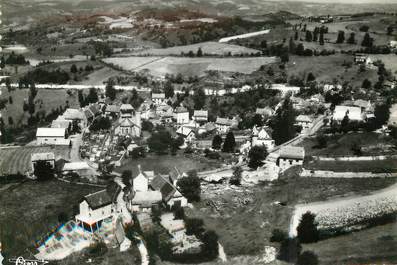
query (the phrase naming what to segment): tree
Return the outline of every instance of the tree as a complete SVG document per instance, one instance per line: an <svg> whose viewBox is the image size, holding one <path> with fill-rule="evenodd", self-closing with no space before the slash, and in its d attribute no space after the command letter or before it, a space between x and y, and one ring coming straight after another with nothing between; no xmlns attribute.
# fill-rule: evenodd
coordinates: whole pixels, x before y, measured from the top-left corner
<svg viewBox="0 0 397 265"><path fill-rule="evenodd" d="M365 47L369 47L369 48L373 46L373 38L370 37L369 33L366 33L364 36L363 40L361 44L361 45Z"/></svg>
<svg viewBox="0 0 397 265"><path fill-rule="evenodd" d="M206 96L204 90L202 88L198 88L200 89L195 90L193 97L194 105L194 109L198 110L203 108L205 104L206 98Z"/></svg>
<svg viewBox="0 0 397 265"><path fill-rule="evenodd" d="M212 148L216 150L222 149L221 148L221 146L223 141L221 136L217 134L218 135L215 135L212 141Z"/></svg>
<svg viewBox="0 0 397 265"><path fill-rule="evenodd" d="M270 239L270 242L282 242L288 238L288 237L287 233L279 229L275 229L272 231L272 235Z"/></svg>
<svg viewBox="0 0 397 265"><path fill-rule="evenodd" d="M394 26L388 26L386 30L387 31L387 35L392 35L394 30L393 27Z"/></svg>
<svg viewBox="0 0 397 265"><path fill-rule="evenodd" d="M301 253L298 258L296 264L297 265L318 265L319 261L318 262L318 257L312 252L308 251L304 251L306 252Z"/></svg>
<svg viewBox="0 0 397 265"><path fill-rule="evenodd" d="M358 29L362 32L368 32L369 28L369 26L367 25L363 25Z"/></svg>
<svg viewBox="0 0 397 265"><path fill-rule="evenodd" d="M296 54L300 56L302 56L304 53L304 49L305 51L304 45L301 43L299 43L296 49Z"/></svg>
<svg viewBox="0 0 397 265"><path fill-rule="evenodd" d="M217 257L219 252L218 246L218 236L214 231L210 230L206 232L205 232L202 237L201 239L203 243L202 250L203 255L207 256L205 257L215 258Z"/></svg>
<svg viewBox="0 0 397 265"><path fill-rule="evenodd" d="M289 57L288 50L284 50L280 55L281 62L284 63L288 62L289 61Z"/></svg>
<svg viewBox="0 0 397 265"><path fill-rule="evenodd" d="M342 120L341 123L341 129L343 132L347 133L349 129L349 116L346 114Z"/></svg>
<svg viewBox="0 0 397 265"><path fill-rule="evenodd" d="M294 40L298 40L299 36L299 35L298 31L295 31Z"/></svg>
<svg viewBox="0 0 397 265"><path fill-rule="evenodd" d="M76 74L78 70L75 64L72 64L71 69L70 67L70 72L75 74L75 72Z"/></svg>
<svg viewBox="0 0 397 265"><path fill-rule="evenodd" d="M197 56L198 57L202 57L203 56L203 52L200 46L197 51L196 57Z"/></svg>
<svg viewBox="0 0 397 265"><path fill-rule="evenodd" d="M289 47L288 45L289 51L291 54L295 54L296 50L296 45L293 38L291 37L289 41Z"/></svg>
<svg viewBox="0 0 397 265"><path fill-rule="evenodd" d="M356 43L355 38L355 34L356 33L352 32L347 40L347 43L350 44L355 44Z"/></svg>
<svg viewBox="0 0 397 265"><path fill-rule="evenodd" d="M98 101L98 97L96 89L93 87L92 86L89 90L89 92L85 99L85 105L88 105L90 103L96 103Z"/></svg>
<svg viewBox="0 0 397 265"><path fill-rule="evenodd" d="M131 187L132 185L132 171L130 170L124 170L122 173L121 177L124 185L128 186L126 187Z"/></svg>
<svg viewBox="0 0 397 265"><path fill-rule="evenodd" d="M321 29L320 33L319 42L320 45L324 45L324 33Z"/></svg>
<svg viewBox="0 0 397 265"><path fill-rule="evenodd" d="M323 148L327 147L327 137L323 134L318 134L316 138L317 140L317 147L319 148Z"/></svg>
<svg viewBox="0 0 397 265"><path fill-rule="evenodd" d="M189 202L200 201L201 191L201 187L200 180L198 177L196 172L189 172L188 176L182 178L178 180L177 185L179 187L182 194L184 196L188 199Z"/></svg>
<svg viewBox="0 0 397 265"><path fill-rule="evenodd" d="M161 130L157 132L154 132L148 140L147 142L150 150L158 154L163 154L167 153L172 141L172 139L171 135L168 131L162 130Z"/></svg>
<svg viewBox="0 0 397 265"><path fill-rule="evenodd" d="M106 85L105 92L106 98L107 96L110 100L114 101L116 97L116 93L117 93L115 88L114 87L113 81L109 80L108 81Z"/></svg>
<svg viewBox="0 0 397 265"><path fill-rule="evenodd" d="M372 85L371 83L372 82L367 79L365 79L362 84L362 88L366 89L370 89Z"/></svg>
<svg viewBox="0 0 397 265"><path fill-rule="evenodd" d="M241 167L239 166L238 166L234 168L233 173L233 174L230 180L230 184L233 185L239 186L241 185L242 173L243 171Z"/></svg>
<svg viewBox="0 0 397 265"><path fill-rule="evenodd" d="M226 136L223 146L222 151L225 152L234 152L234 151L236 144L234 135L232 131L229 131Z"/></svg>
<svg viewBox="0 0 397 265"><path fill-rule="evenodd" d="M185 220L186 230L186 234L189 235L194 235L199 238L201 237L205 230L204 227L204 223L202 219L196 218L189 218Z"/></svg>
<svg viewBox="0 0 397 265"><path fill-rule="evenodd" d="M311 42L313 40L312 33L309 29L308 31L307 29L305 39L307 42Z"/></svg>
<svg viewBox="0 0 397 265"><path fill-rule="evenodd" d="M11 127L14 123L13 118L10 116L8 118L8 123Z"/></svg>
<svg viewBox="0 0 397 265"><path fill-rule="evenodd" d="M37 161L35 165L34 166L34 176L36 176L38 181L44 181L52 179L54 176L54 169L50 163L46 161Z"/></svg>
<svg viewBox="0 0 397 265"><path fill-rule="evenodd" d="M315 77L312 72L310 72L307 77L307 82L311 82L315 81L316 78Z"/></svg>
<svg viewBox="0 0 397 265"><path fill-rule="evenodd" d="M361 146L356 142L355 141L351 147L351 151L352 150L354 155L357 156L361 156L362 154Z"/></svg>
<svg viewBox="0 0 397 265"><path fill-rule="evenodd" d="M13 104L13 100L12 96L9 96L9 104Z"/></svg>
<svg viewBox="0 0 397 265"><path fill-rule="evenodd" d="M86 105L85 102L84 96L82 90L79 90L78 93L78 99L80 106L80 107L84 107Z"/></svg>
<svg viewBox="0 0 397 265"><path fill-rule="evenodd" d="M390 115L390 106L387 104L378 104L380 105L376 105L374 112L375 120L375 124L376 128L381 128L382 126L382 125L386 124L389 119Z"/></svg>
<svg viewBox="0 0 397 265"><path fill-rule="evenodd" d="M184 208L183 208L180 206L176 206L174 207L173 205L173 210L172 208L174 215L174 219L184 220L185 219L185 215Z"/></svg>
<svg viewBox="0 0 397 265"><path fill-rule="evenodd" d="M317 228L317 224L315 221L315 215L310 212L306 212L306 213L302 215L300 222L297 228L297 236L300 242L303 243L310 243L317 242L319 238L319 232Z"/></svg>
<svg viewBox="0 0 397 265"><path fill-rule="evenodd" d="M174 89L171 81L169 79L165 84L164 89L165 97L168 98L172 98L174 95Z"/></svg>
<svg viewBox="0 0 397 265"><path fill-rule="evenodd" d="M336 42L337 43L339 44L344 43L345 39L345 32L343 31L338 31L338 34Z"/></svg>
<svg viewBox="0 0 397 265"><path fill-rule="evenodd" d="M273 130L273 138L275 141L276 145L281 144L293 138L296 132L294 127L296 115L291 101L288 96L284 101L281 107L277 110L276 114L271 121L270 125Z"/></svg>
<svg viewBox="0 0 397 265"><path fill-rule="evenodd" d="M266 158L268 154L267 150L265 146L253 146L248 153L249 161L248 165L250 168L257 169L258 167L263 165L263 162Z"/></svg>
<svg viewBox="0 0 397 265"><path fill-rule="evenodd" d="M297 238L286 238L285 240L281 242L280 249L277 256L278 259L281 260L289 262L295 262L301 252L302 248Z"/></svg>

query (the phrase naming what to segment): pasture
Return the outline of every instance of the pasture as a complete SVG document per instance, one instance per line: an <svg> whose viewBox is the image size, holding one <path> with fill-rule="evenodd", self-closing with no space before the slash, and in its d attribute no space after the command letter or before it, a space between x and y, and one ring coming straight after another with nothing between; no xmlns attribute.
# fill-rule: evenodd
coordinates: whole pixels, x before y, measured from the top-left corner
<svg viewBox="0 0 397 265"><path fill-rule="evenodd" d="M15 174L20 173L24 174L27 171L31 171L31 154L35 153L50 152L54 152L56 159L62 158L67 160L70 159L70 151L69 147L59 146L26 146L22 147L18 147L0 148L0 176Z"/></svg>
<svg viewBox="0 0 397 265"><path fill-rule="evenodd" d="M178 56L182 53L186 54L191 50L195 55L199 48L201 48L204 55L221 56L230 54L235 55L256 53L260 52L259 50L247 48L242 46L224 43L212 42L204 42L200 43L194 44L189 45L179 46L161 49L150 49L137 52L130 54L132 55L136 55L167 56Z"/></svg>
<svg viewBox="0 0 397 265"><path fill-rule="evenodd" d="M260 66L276 62L278 60L274 57L255 57L239 58L241 57L233 58L214 58L202 57L198 58L170 57L132 57L116 57L104 59L105 63L110 63L129 71L135 71L148 70L153 76L163 77L167 74L171 74L175 75L180 74L188 76L199 76L204 75L206 71L210 70L230 72L237 72L245 74L249 74L259 69Z"/></svg>

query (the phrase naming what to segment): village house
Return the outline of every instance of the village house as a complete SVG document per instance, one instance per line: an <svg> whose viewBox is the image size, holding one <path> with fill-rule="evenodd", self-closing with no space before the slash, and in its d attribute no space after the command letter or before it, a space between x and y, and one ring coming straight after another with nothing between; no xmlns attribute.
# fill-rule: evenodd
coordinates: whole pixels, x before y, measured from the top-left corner
<svg viewBox="0 0 397 265"><path fill-rule="evenodd" d="M216 127L219 133L226 133L230 130L233 125L233 121L232 119L224 118L217 117L215 124Z"/></svg>
<svg viewBox="0 0 397 265"><path fill-rule="evenodd" d="M105 189L88 195L83 198L79 205L79 214L75 216L76 222L80 227L89 232L94 232L98 230L102 225L102 223L112 219L114 213L116 208L114 204L116 203L117 196L122 189L117 189L112 193Z"/></svg>
<svg viewBox="0 0 397 265"><path fill-rule="evenodd" d="M105 115L108 117L112 117L113 119L117 118L120 112L120 106L116 105L107 105L105 109Z"/></svg>
<svg viewBox="0 0 397 265"><path fill-rule="evenodd" d="M67 108L64 113L60 116L57 118L60 119L69 120L73 122L78 122L76 123L80 124L80 127L83 128L87 125L87 120L82 110L78 109Z"/></svg>
<svg viewBox="0 0 397 265"><path fill-rule="evenodd" d="M83 177L87 179L91 182L96 182L97 178L94 170L89 166L87 162L68 162L63 165L62 170L62 174L66 175L71 173L75 173L82 177Z"/></svg>
<svg viewBox="0 0 397 265"><path fill-rule="evenodd" d="M150 213L152 209L152 207L155 207L162 203L162 195L160 191L154 190L148 190L146 191L137 191L133 193L133 197L130 201L130 209L134 212L146 212Z"/></svg>
<svg viewBox="0 0 397 265"><path fill-rule="evenodd" d="M196 122L200 124L202 124L208 122L208 111L206 110L194 110L193 119Z"/></svg>
<svg viewBox="0 0 397 265"><path fill-rule="evenodd" d="M188 203L187 199L181 194L175 186L176 180L176 178L174 182L169 175L157 175L150 183L150 185L151 189L160 191L162 195L162 199L165 204L170 208L175 207L186 207Z"/></svg>
<svg viewBox="0 0 397 265"><path fill-rule="evenodd" d="M68 145L70 144L70 140L66 139L67 135L66 130L65 128L37 128L36 137L36 144L39 145Z"/></svg>
<svg viewBox="0 0 397 265"><path fill-rule="evenodd" d="M188 127L182 126L175 132L184 139L185 144L190 143L194 140L195 140L196 136L194 130Z"/></svg>
<svg viewBox="0 0 397 265"><path fill-rule="evenodd" d="M271 89L280 91L283 96L287 95L288 94L294 95L300 92L300 87L292 86L290 86L286 84L272 84L271 87Z"/></svg>
<svg viewBox="0 0 397 265"><path fill-rule="evenodd" d="M142 171L140 165L138 165L139 174L133 178L133 180L132 184L134 192L138 192L139 191L144 192L148 191L149 182L154 178L154 172L152 171Z"/></svg>
<svg viewBox="0 0 397 265"><path fill-rule="evenodd" d="M263 107L265 108L256 108L256 109L255 113L260 115L264 118L266 118L270 117L274 114L274 110L272 108L268 107Z"/></svg>
<svg viewBox="0 0 397 265"><path fill-rule="evenodd" d="M285 146L281 148L280 153L278 160L278 165L280 168L282 172L290 167L298 165L302 166L304 161L305 153L305 151L303 147L289 146Z"/></svg>
<svg viewBox="0 0 397 265"><path fill-rule="evenodd" d="M120 116L114 127L115 129L115 134L120 135L135 137L140 137L141 135L141 119L140 112L134 110L134 108L129 104L122 104L120 108Z"/></svg>
<svg viewBox="0 0 397 265"><path fill-rule="evenodd" d="M176 107L174 111L174 119L176 120L177 124L186 124L190 122L189 114L188 110L184 107Z"/></svg>
<svg viewBox="0 0 397 265"><path fill-rule="evenodd" d="M159 105L165 102L166 98L165 97L165 93L152 93L152 97L151 99L154 104L158 106Z"/></svg>
<svg viewBox="0 0 397 265"><path fill-rule="evenodd" d="M67 134L69 134L71 132L72 128L72 121L70 120L66 120L62 118L58 117L57 119L52 121L51 126L51 128L61 128L65 129Z"/></svg>
<svg viewBox="0 0 397 265"><path fill-rule="evenodd" d="M31 154L31 166L32 172L34 172L36 164L39 162L45 162L50 164L52 168L55 168L55 156L53 152L48 152L44 153L35 153Z"/></svg>
<svg viewBox="0 0 397 265"><path fill-rule="evenodd" d="M185 225L183 220L175 219L173 213L166 213L161 216L161 220L160 223L167 231L172 237L171 242L174 244L179 244L183 242L185 240L186 236L186 232Z"/></svg>
<svg viewBox="0 0 397 265"><path fill-rule="evenodd" d="M298 115L296 118L296 123L294 123L298 126L301 126L303 130L308 129L312 126L313 121L312 118L307 115Z"/></svg>
<svg viewBox="0 0 397 265"><path fill-rule="evenodd" d="M271 151L275 146L275 142L271 137L267 130L266 129L268 128L263 127L259 129L256 127L253 128L253 133L251 145L254 146L265 146L267 150L267 151ZM244 147L241 148L244 149Z"/></svg>
<svg viewBox="0 0 397 265"><path fill-rule="evenodd" d="M366 66L367 67L371 68L373 64L373 62L369 55L367 54L360 53L356 53L354 58L354 62L357 64L362 64Z"/></svg>
<svg viewBox="0 0 397 265"><path fill-rule="evenodd" d="M350 121L363 122L361 121L365 120L365 115L360 107L349 106L337 105L334 110L332 118L333 122L335 122L340 123L344 118L346 114Z"/></svg>

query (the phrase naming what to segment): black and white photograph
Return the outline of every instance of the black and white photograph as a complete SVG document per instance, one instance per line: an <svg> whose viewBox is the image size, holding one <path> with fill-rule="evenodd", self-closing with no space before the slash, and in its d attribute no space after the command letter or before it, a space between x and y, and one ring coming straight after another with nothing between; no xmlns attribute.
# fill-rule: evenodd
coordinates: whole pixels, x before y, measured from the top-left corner
<svg viewBox="0 0 397 265"><path fill-rule="evenodd" d="M397 0L37 0L0 0L0 265L397 265Z"/></svg>

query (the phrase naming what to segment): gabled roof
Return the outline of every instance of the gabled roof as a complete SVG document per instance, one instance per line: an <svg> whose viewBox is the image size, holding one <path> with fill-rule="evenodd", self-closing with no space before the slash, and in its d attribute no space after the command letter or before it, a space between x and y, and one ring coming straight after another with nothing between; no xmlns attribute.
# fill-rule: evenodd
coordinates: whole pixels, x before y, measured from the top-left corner
<svg viewBox="0 0 397 265"><path fill-rule="evenodd" d="M93 104L88 107L90 111L91 111L94 116L95 116L101 113L100 107L96 104Z"/></svg>
<svg viewBox="0 0 397 265"><path fill-rule="evenodd" d="M55 160L55 156L53 152L48 152L44 153L32 153L31 156L31 160L32 162L36 161L40 161Z"/></svg>
<svg viewBox="0 0 397 265"><path fill-rule="evenodd" d="M162 201L162 195L160 191L156 190L152 191L137 191L134 196L131 202L135 205L140 205L145 207L149 207L153 205Z"/></svg>
<svg viewBox="0 0 397 265"><path fill-rule="evenodd" d="M269 116L270 116L275 112L269 107L266 107L262 108L256 108L256 114L264 115Z"/></svg>
<svg viewBox="0 0 397 265"><path fill-rule="evenodd" d="M226 118L222 118L218 117L217 118L215 123L219 125L221 125L232 126L232 122L233 123L231 119Z"/></svg>
<svg viewBox="0 0 397 265"><path fill-rule="evenodd" d="M87 201L87 202L91 209L97 209L111 204L112 203L112 199L106 189L99 191L88 195L84 197L84 200Z"/></svg>
<svg viewBox="0 0 397 265"><path fill-rule="evenodd" d="M68 120L57 119L52 121L51 128L63 128L68 129L71 123L71 122L72 121Z"/></svg>
<svg viewBox="0 0 397 265"><path fill-rule="evenodd" d="M335 107L333 115L333 119L339 121L343 120L343 118L347 115L350 120L355 120L357 121L362 120L362 112L360 107L344 106L339 105Z"/></svg>
<svg viewBox="0 0 397 265"><path fill-rule="evenodd" d="M75 109L69 108L67 109L66 109L62 116L64 119L69 120L80 120L84 119L84 115L82 111L78 109Z"/></svg>
<svg viewBox="0 0 397 265"><path fill-rule="evenodd" d="M189 111L184 107L176 107L174 112L177 113L185 113Z"/></svg>
<svg viewBox="0 0 397 265"><path fill-rule="evenodd" d="M107 105L105 111L105 112L118 113L119 113L120 110L120 106L114 105Z"/></svg>
<svg viewBox="0 0 397 265"><path fill-rule="evenodd" d="M158 175L151 181L150 185L154 190L158 190L161 192L163 200L167 202L168 201L172 198L177 191L176 187L170 183L171 182L165 178L170 177L167 175Z"/></svg>
<svg viewBox="0 0 397 265"><path fill-rule="evenodd" d="M84 114L87 119L93 118L94 116L92 112L90 110L86 109L85 111L84 109Z"/></svg>
<svg viewBox="0 0 397 265"><path fill-rule="evenodd" d="M296 121L299 122L308 122L308 123L312 122L312 119L307 115L299 115L296 117Z"/></svg>
<svg viewBox="0 0 397 265"><path fill-rule="evenodd" d="M165 93L152 93L152 99L165 99Z"/></svg>
<svg viewBox="0 0 397 265"><path fill-rule="evenodd" d="M281 148L280 153L280 158L294 159L298 159L303 160L305 155L305 151L303 147L289 146L285 146Z"/></svg>
<svg viewBox="0 0 397 265"><path fill-rule="evenodd" d="M38 128L36 133L36 137L65 137L66 133L66 132L65 128Z"/></svg>
<svg viewBox="0 0 397 265"><path fill-rule="evenodd" d="M192 116L197 117L203 117L207 118L208 116L208 110L194 110L194 115Z"/></svg>
<svg viewBox="0 0 397 265"><path fill-rule="evenodd" d="M192 133L194 133L194 131L190 128L182 126L176 131L176 133L186 137L190 135Z"/></svg>
<svg viewBox="0 0 397 265"><path fill-rule="evenodd" d="M132 105L130 104L122 104L120 107L120 111L123 112L130 112L134 111L134 109Z"/></svg>

